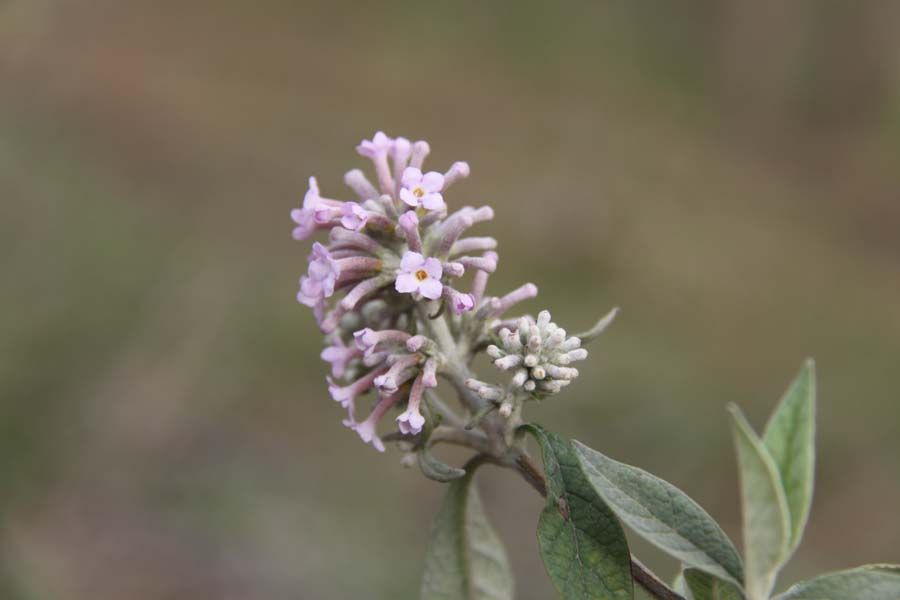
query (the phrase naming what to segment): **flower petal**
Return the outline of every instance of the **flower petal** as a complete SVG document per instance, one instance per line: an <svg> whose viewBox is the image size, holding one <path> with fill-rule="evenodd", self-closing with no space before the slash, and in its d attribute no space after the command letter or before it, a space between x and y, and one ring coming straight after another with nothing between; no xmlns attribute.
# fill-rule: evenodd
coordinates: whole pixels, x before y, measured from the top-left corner
<svg viewBox="0 0 900 600"><path fill-rule="evenodd" d="M407 167L404 171L401 180L402 186L408 188L414 187L416 185L422 180L423 175L420 169L413 167Z"/></svg>
<svg viewBox="0 0 900 600"><path fill-rule="evenodd" d="M443 189L444 183L444 177L440 172L431 171L422 176L421 183L427 192L439 192Z"/></svg>
<svg viewBox="0 0 900 600"><path fill-rule="evenodd" d="M419 288L419 282L413 273L402 273L397 276L395 284L395 289L401 293L413 293Z"/></svg>
<svg viewBox="0 0 900 600"><path fill-rule="evenodd" d="M430 278L420 283L419 288L420 293L426 298L433 300L440 298L443 290L443 286L439 280Z"/></svg>
<svg viewBox="0 0 900 600"><path fill-rule="evenodd" d="M443 268L441 262L435 258L429 258L424 260L424 269L428 275L432 278L439 280L442 276Z"/></svg>
<svg viewBox="0 0 900 600"><path fill-rule="evenodd" d="M421 200L422 206L428 210L435 211L441 211L446 209L446 204L443 199L441 194L437 193L428 193Z"/></svg>
<svg viewBox="0 0 900 600"><path fill-rule="evenodd" d="M419 201L417 197L408 189L404 187L400 191L400 199L406 204L412 207L418 206Z"/></svg>
<svg viewBox="0 0 900 600"><path fill-rule="evenodd" d="M421 267L426 261L421 253L410 251L406 251L402 259L400 267L402 271L409 273Z"/></svg>

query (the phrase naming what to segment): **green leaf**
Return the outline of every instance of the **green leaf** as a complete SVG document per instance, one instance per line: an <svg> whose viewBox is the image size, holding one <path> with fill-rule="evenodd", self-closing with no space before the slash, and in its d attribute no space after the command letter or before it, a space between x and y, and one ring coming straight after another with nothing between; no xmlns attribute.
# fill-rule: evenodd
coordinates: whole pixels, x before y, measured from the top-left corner
<svg viewBox="0 0 900 600"><path fill-rule="evenodd" d="M743 600L743 596L740 590L732 584L721 580L704 572L692 568L688 568L683 571L684 582L692 600Z"/></svg>
<svg viewBox="0 0 900 600"><path fill-rule="evenodd" d="M734 437L739 462L741 496L743 511L743 527L746 567L746 590L749 600L767 600L775 581L778 571L788 556L791 530L789 512L777 466L764 445L752 429L737 407L732 406Z"/></svg>
<svg viewBox="0 0 900 600"><path fill-rule="evenodd" d="M421 600L511 600L513 596L513 581L504 547L486 517L473 479L475 468L470 467L464 477L450 483L434 523L430 542L426 551L424 572L421 589Z"/></svg>
<svg viewBox="0 0 900 600"><path fill-rule="evenodd" d="M733 544L717 523L695 502L673 485L638 468L618 462L574 440L573 446L583 472L594 489L625 524L652 543L688 565L738 585L743 581L743 569L740 557Z"/></svg>
<svg viewBox="0 0 900 600"><path fill-rule="evenodd" d="M679 572L673 580L671 587L675 592L682 596L687 600L693 600L690 595L690 591L688 590L686 582L684 578L683 572Z"/></svg>
<svg viewBox="0 0 900 600"><path fill-rule="evenodd" d="M565 599L630 600L634 595L630 553L624 532L616 516L594 491L582 473L569 441L532 423L523 427L537 439L541 447L548 492L546 506L540 516L537 531L540 553L547 571L558 593Z"/></svg>
<svg viewBox="0 0 900 600"><path fill-rule="evenodd" d="M781 595L777 596L774 600L897 600L900 596L900 565L871 565L853 569L826 574L805 582L794 585Z"/></svg>
<svg viewBox="0 0 900 600"><path fill-rule="evenodd" d="M814 362L810 359L806 363L783 397L768 423L762 440L778 468L789 511L791 523L791 534L788 554L792 553L800 543L807 521L813 494L814 468L815 401L816 396Z"/></svg>
<svg viewBox="0 0 900 600"><path fill-rule="evenodd" d="M427 447L422 447L418 452L418 463L424 475L430 479L440 482L449 482L465 476L466 472L465 470L449 466L439 460L432 455Z"/></svg>

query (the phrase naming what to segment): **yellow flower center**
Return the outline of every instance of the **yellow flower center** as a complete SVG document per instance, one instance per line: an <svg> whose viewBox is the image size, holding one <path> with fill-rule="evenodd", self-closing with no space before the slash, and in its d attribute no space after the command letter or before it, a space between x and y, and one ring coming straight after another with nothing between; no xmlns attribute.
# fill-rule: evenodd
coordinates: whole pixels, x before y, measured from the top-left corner
<svg viewBox="0 0 900 600"><path fill-rule="evenodd" d="M418 281L422 281L427 280L428 276L427 272L424 269L420 269L416 271L415 276L416 277Z"/></svg>
<svg viewBox="0 0 900 600"><path fill-rule="evenodd" d="M412 192L415 197L420 198L424 196L425 194L425 190L421 187L416 187L414 188L413 188Z"/></svg>

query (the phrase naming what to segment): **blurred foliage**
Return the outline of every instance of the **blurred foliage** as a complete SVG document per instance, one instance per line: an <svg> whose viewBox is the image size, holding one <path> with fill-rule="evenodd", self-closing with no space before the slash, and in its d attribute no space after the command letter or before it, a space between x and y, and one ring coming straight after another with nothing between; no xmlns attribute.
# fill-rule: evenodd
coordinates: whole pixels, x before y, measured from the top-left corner
<svg viewBox="0 0 900 600"><path fill-rule="evenodd" d="M360 165L352 146L376 129L431 140L435 169L461 158L471 162L474 176L447 196L451 204L489 202L498 210L491 231L501 241L501 268L491 285L501 291L530 279L543 289L539 302L574 332L616 304L624 312L592 352L592 364L569 393L532 408L532 417L612 455L649 469L689 491L737 537L739 513L725 403L739 402L758 425L803 357L815 355L821 372L818 485L807 540L785 580L849 564L897 560L900 438L900 202L900 40L900 8L887 2L628 2L421 3L8 0L0 3L0 418L0 595L5 598L408 598L416 593L428 528L442 489L364 446L340 425L341 412L327 396L313 320L293 299L306 250L290 239L289 209L300 202L310 173L337 195L343 170ZM482 472L484 502L509 547L521 599L552 597L532 533L542 502L509 473ZM673 567L636 541L637 550L662 572ZM843 515L850 504L862 515L853 529Z"/></svg>

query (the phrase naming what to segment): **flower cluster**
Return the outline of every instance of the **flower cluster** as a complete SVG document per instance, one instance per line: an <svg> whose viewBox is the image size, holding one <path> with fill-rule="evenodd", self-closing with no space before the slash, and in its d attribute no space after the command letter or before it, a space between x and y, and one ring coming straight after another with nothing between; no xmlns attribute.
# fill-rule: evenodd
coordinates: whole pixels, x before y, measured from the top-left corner
<svg viewBox="0 0 900 600"><path fill-rule="evenodd" d="M587 356L576 338L567 338L544 311L537 318L504 319L504 314L519 302L537 295L537 287L529 283L499 298L486 295L488 276L497 269L496 239L465 235L471 227L494 217L492 208L464 206L449 213L444 196L450 186L471 173L467 162L454 162L446 172L422 171L430 150L428 142L389 137L380 131L357 146L357 152L374 164L374 182L360 169L349 170L343 180L356 196L356 200L340 200L323 196L313 176L301 207L291 211L294 240L304 240L321 231L328 239L312 245L306 274L300 279L297 301L311 308L327 343L321 357L330 364L329 393L348 412L344 424L381 452L385 448L376 428L388 412L397 408L395 436L418 436L425 430L428 413L424 400L442 375L456 386L469 413L484 410L486 401L498 403L511 392L496 393L493 386L482 384L488 391L472 394L468 366L475 353L486 350L502 369L516 369L511 386L535 398L554 393L578 375L576 370L565 365ZM360 398L370 393L374 398L367 416L361 419ZM459 280L471 274L469 290L461 289Z"/></svg>

